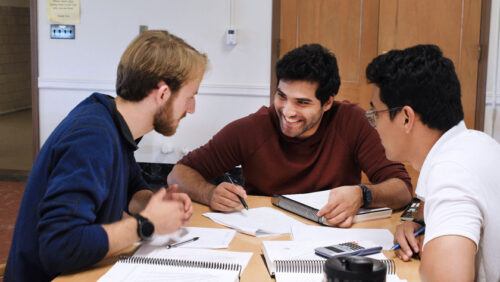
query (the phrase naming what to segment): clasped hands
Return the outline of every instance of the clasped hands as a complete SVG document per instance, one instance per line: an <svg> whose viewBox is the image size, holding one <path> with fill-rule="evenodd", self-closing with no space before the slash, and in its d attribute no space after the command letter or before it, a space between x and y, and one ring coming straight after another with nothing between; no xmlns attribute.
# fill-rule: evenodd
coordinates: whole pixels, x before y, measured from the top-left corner
<svg viewBox="0 0 500 282"><path fill-rule="evenodd" d="M160 234L167 234L175 231L187 223L193 214L193 209L191 200L187 194L178 192L178 186L175 184L166 189L162 188L152 195L146 207L140 214L149 219L155 225L155 233Z"/></svg>

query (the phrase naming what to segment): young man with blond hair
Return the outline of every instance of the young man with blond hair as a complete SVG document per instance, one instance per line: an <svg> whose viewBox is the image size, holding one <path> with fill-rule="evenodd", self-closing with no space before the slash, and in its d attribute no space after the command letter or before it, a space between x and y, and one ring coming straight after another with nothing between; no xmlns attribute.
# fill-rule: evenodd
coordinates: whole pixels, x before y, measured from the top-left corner
<svg viewBox="0 0 500 282"><path fill-rule="evenodd" d="M167 136L173 135L181 119L187 114L195 111L195 97L206 68L207 58L181 39L165 31L146 31L133 40L122 56L118 67L116 87L117 98L97 93L91 95L74 108L52 133L43 146L33 166L21 205L6 269L5 281L48 281L60 274L90 266L140 240L147 240L154 234L163 234L175 231L189 220L192 213L191 201L187 195L177 192L175 187L163 188L154 194L148 190L134 157L138 139L153 130ZM124 211L132 215L122 217Z"/></svg>

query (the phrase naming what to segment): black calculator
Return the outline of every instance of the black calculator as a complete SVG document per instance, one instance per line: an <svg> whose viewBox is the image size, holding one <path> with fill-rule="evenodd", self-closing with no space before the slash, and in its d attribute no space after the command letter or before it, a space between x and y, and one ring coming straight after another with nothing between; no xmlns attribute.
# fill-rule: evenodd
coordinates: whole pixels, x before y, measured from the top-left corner
<svg viewBox="0 0 500 282"><path fill-rule="evenodd" d="M416 198L413 198L403 212L401 216L401 220L404 221L414 221L416 217L421 203L420 199Z"/></svg>

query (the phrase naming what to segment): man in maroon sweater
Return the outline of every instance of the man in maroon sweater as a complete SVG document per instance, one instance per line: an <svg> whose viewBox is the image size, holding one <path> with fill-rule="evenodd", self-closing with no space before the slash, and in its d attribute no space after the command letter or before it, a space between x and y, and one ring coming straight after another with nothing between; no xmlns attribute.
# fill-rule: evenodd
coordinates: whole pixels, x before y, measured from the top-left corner
<svg viewBox="0 0 500 282"><path fill-rule="evenodd" d="M351 226L355 213L362 207L382 207L401 208L410 201L412 188L409 177L403 165L387 160L378 135L365 117L364 110L354 104L334 101L334 96L339 92L340 80L336 59L333 53L318 44L302 46L289 52L277 62L276 71L279 80L272 107L263 107L253 114L230 123L215 135L208 143L186 155L174 168L168 178L169 185L175 183L195 201L209 205L212 209L226 212L243 209L238 196L246 199L247 193L261 195L304 193L334 188L331 192L327 204L318 212L318 216L324 216L328 225L343 227ZM245 188L225 181L217 186L206 181L222 175L238 165L242 166ZM361 184L361 171L365 172L372 184Z"/></svg>

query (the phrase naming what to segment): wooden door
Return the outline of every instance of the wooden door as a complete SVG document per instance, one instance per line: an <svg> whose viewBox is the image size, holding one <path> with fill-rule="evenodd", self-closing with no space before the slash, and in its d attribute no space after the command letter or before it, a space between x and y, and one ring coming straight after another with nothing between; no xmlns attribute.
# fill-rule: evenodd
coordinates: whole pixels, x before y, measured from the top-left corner
<svg viewBox="0 0 500 282"><path fill-rule="evenodd" d="M390 0L380 0L380 9L378 37L379 41L379 53L392 49L402 49L413 45L431 43L440 46L445 56L453 61L461 83L462 99L466 123L469 128L474 128L475 122L478 65L480 53L480 34L481 0L475 0Z"/></svg>
<svg viewBox="0 0 500 282"><path fill-rule="evenodd" d="M348 100L354 103L359 103L362 107L367 108L371 97L371 87L367 83L365 76L366 65L378 54L378 32L379 0L373 0L281 0L280 7L280 41L279 56L303 44L310 43L320 43L334 52L338 61L341 80L341 86L337 100Z"/></svg>
<svg viewBox="0 0 500 282"><path fill-rule="evenodd" d="M464 108L466 123L470 129L474 127L476 104L478 62L479 58L479 45L481 6L481 0L312 0L280 0L280 41L279 56L294 48L306 43L320 43L333 51L337 56L342 84L338 99L346 99L367 109L372 89L367 83L365 76L365 70L368 63L377 55L394 48L401 49L417 44L431 43L440 46L446 56L453 60L462 85L462 101Z"/></svg>

